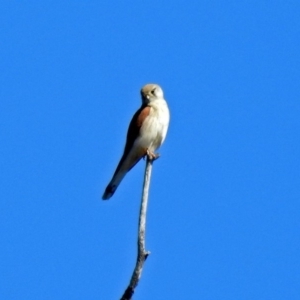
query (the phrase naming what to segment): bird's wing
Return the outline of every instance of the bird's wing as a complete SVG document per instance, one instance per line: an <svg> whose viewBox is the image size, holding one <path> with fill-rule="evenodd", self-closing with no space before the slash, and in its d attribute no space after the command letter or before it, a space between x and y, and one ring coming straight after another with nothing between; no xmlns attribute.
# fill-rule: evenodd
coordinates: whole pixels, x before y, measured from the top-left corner
<svg viewBox="0 0 300 300"><path fill-rule="evenodd" d="M152 107L146 106L142 106L134 115L129 125L126 142L123 154L121 159L116 169L115 174L119 171L131 150L132 150L134 143L138 137L140 133L140 129L144 121L148 116L150 112L151 108ZM128 171L139 161L137 161L132 165Z"/></svg>
<svg viewBox="0 0 300 300"><path fill-rule="evenodd" d="M134 144L136 140L140 134L140 130L142 126L144 121L150 113L151 107L147 106L142 106L134 115L130 123L127 134L127 138L125 147L124 152L120 161L110 182L106 188L104 193L101 199L105 200L109 199L114 193L120 183L126 174L145 154L142 149L137 149L139 148L134 149Z"/></svg>

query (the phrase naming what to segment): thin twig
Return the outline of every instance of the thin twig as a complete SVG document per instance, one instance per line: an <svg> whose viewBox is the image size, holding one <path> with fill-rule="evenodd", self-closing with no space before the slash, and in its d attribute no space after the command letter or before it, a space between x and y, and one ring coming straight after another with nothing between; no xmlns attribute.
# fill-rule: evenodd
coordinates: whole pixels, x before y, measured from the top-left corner
<svg viewBox="0 0 300 300"><path fill-rule="evenodd" d="M145 261L150 253L145 250L145 236L146 216L148 200L150 181L152 168L153 158L150 158L147 156L145 172L144 178L142 198L140 210L139 220L138 233L138 249L136 265L133 272L130 282L121 299L122 300L130 300L138 283L141 276L143 265Z"/></svg>

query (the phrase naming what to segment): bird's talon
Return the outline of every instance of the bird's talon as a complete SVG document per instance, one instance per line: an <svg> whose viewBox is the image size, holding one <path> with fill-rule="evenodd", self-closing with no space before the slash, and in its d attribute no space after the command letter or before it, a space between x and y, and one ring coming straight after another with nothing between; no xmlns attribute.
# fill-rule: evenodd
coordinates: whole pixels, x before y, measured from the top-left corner
<svg viewBox="0 0 300 300"><path fill-rule="evenodd" d="M153 161L159 158L160 154L159 153L155 153L151 151L148 149L147 152L147 156L149 160Z"/></svg>

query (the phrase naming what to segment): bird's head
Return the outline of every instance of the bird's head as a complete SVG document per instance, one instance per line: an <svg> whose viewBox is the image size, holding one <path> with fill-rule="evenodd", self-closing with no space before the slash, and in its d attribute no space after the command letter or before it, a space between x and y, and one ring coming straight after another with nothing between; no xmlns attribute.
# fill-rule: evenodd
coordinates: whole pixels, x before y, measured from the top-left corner
<svg viewBox="0 0 300 300"><path fill-rule="evenodd" d="M147 104L158 99L163 99L163 92L160 86L156 84L147 84L141 89L141 93L142 99L143 104Z"/></svg>

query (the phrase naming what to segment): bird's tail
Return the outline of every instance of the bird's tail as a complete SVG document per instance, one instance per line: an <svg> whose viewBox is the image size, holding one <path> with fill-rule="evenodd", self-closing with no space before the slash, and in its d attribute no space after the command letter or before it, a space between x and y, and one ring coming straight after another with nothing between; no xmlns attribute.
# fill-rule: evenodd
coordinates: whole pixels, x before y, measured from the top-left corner
<svg viewBox="0 0 300 300"><path fill-rule="evenodd" d="M102 197L103 200L107 200L111 198L115 192L117 188L126 174L128 172L124 171L120 171L115 174L110 182L106 188L104 193Z"/></svg>
<svg viewBox="0 0 300 300"><path fill-rule="evenodd" d="M143 156L144 155L142 152L142 156L138 151L138 153L128 154L125 152L122 157L120 161L114 174L112 179L106 188L104 193L102 197L103 200L107 200L112 197L116 190L119 185L123 179L127 172L131 170Z"/></svg>

